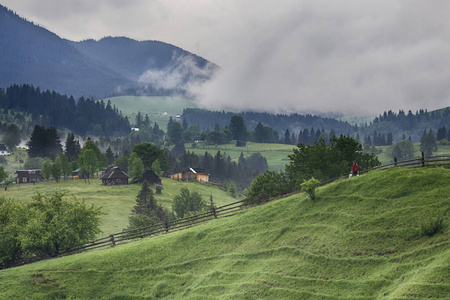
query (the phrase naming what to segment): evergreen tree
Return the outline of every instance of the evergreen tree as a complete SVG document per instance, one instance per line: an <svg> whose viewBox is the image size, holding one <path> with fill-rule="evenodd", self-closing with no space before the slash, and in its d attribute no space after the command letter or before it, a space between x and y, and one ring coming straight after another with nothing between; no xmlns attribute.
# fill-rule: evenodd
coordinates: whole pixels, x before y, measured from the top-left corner
<svg viewBox="0 0 450 300"><path fill-rule="evenodd" d="M427 156L432 156L433 152L437 151L438 149L437 143L434 135L431 130L428 133L425 131L422 136L420 142L420 150Z"/></svg>
<svg viewBox="0 0 450 300"><path fill-rule="evenodd" d="M447 131L445 126L444 126L440 128L439 128L437 132L436 140L439 141L445 139L447 139Z"/></svg>
<svg viewBox="0 0 450 300"><path fill-rule="evenodd" d="M77 160L81 150L80 144L78 140L75 140L75 137L73 132L69 132L66 139L65 146L65 154L70 162L76 161Z"/></svg>
<svg viewBox="0 0 450 300"><path fill-rule="evenodd" d="M239 140L246 140L247 138L247 129L243 118L244 117L235 115L231 117L229 126L229 130L231 131L233 139L238 141Z"/></svg>
<svg viewBox="0 0 450 300"><path fill-rule="evenodd" d="M129 228L138 228L146 226L150 226L159 223L163 223L169 219L169 215L166 209L159 205L150 186L147 181L144 180L140 191L136 197L136 203L132 210L132 214L129 219Z"/></svg>
<svg viewBox="0 0 450 300"><path fill-rule="evenodd" d="M265 142L265 133L264 126L263 126L260 121L255 128L255 140L257 143L261 143Z"/></svg>
<svg viewBox="0 0 450 300"><path fill-rule="evenodd" d="M291 137L289 129L286 129L284 136L284 144L291 144Z"/></svg>
<svg viewBox="0 0 450 300"><path fill-rule="evenodd" d="M114 154L110 146L109 145L105 153L108 163L108 165L112 165L114 161Z"/></svg>
<svg viewBox="0 0 450 300"><path fill-rule="evenodd" d="M54 160L58 154L62 151L62 147L60 142L58 133L54 127L47 128L47 129L36 124L30 138L31 139L27 142L28 148L27 152L29 157L47 157Z"/></svg>

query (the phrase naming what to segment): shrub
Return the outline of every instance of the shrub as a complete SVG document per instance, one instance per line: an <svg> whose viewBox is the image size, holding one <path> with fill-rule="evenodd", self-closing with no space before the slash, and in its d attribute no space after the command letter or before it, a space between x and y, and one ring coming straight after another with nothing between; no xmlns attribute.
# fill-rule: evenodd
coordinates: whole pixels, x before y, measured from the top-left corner
<svg viewBox="0 0 450 300"><path fill-rule="evenodd" d="M163 189L163 186L160 184L158 184L155 186L156 194L161 194Z"/></svg>
<svg viewBox="0 0 450 300"><path fill-rule="evenodd" d="M313 176L311 179L307 181L305 179L301 185L303 191L304 191L310 196L311 200L315 200L316 196L315 195L315 190L318 185L320 182L316 179Z"/></svg>

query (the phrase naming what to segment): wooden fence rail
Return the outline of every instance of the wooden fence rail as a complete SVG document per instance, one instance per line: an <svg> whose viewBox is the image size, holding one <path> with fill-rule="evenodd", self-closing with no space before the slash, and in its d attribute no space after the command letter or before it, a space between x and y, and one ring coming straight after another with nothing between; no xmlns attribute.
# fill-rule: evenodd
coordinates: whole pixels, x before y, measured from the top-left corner
<svg viewBox="0 0 450 300"><path fill-rule="evenodd" d="M180 219L168 221L149 226L129 230L125 230L84 244L75 246L57 253L48 253L44 255L25 258L10 265L6 266L0 264L0 269L22 265L45 259L104 248L114 247L121 244L127 243L148 237L154 237L160 235L187 229L218 218L222 218L236 215L239 211L274 200L287 195L301 192L301 189L297 187L290 190L266 196L255 198L245 199L218 207L212 207L210 211ZM401 161L399 162L394 158L395 162L360 172L364 173L375 170L385 170L394 167L414 167L437 166L445 166L450 165L450 155L443 155L430 157L426 157L422 154L420 158ZM344 178L348 176L339 176L318 184L321 186L328 184L338 179Z"/></svg>

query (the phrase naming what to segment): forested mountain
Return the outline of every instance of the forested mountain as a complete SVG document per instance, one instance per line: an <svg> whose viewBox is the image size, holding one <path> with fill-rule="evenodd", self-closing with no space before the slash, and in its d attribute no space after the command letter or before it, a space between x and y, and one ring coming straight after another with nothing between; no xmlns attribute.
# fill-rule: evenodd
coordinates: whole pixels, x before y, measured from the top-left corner
<svg viewBox="0 0 450 300"><path fill-rule="evenodd" d="M158 41L138 41L123 37L106 37L98 41L92 39L79 42L68 42L92 60L102 65L106 65L112 70L125 76L130 80L134 82L138 82L147 83L146 76L146 72L151 71L179 72L184 76L181 83L186 83L190 80L203 80L208 79L210 74L206 68L210 67L209 71L213 71L217 66L198 56L172 45ZM192 70L191 65L186 65L191 62L195 67ZM194 73L188 74L191 71L197 71ZM162 88L167 88L170 86L166 86Z"/></svg>
<svg viewBox="0 0 450 300"><path fill-rule="evenodd" d="M431 130L436 135L439 129L443 127L450 128L450 107L430 112L426 110L420 110L415 112L409 111L406 114L402 109L397 113L391 111L385 112L377 117L369 124L365 124L357 129L361 137L361 138L371 136L373 137L375 132L378 134L386 135L392 133L394 142L406 138L410 138L414 142L418 142L425 131Z"/></svg>
<svg viewBox="0 0 450 300"><path fill-rule="evenodd" d="M230 122L230 118L235 115L242 116L248 129L254 130L259 123L270 127L280 133L284 133L287 129L292 133L298 134L301 130L308 128L323 129L327 131L334 130L336 134L353 135L356 128L347 122L340 121L332 118L328 118L309 114L304 115L296 114L276 114L252 112L247 112L237 113L221 111L212 111L201 109L185 108L182 115L189 125L197 125L203 130L213 130L216 123L222 127L227 126Z"/></svg>
<svg viewBox="0 0 450 300"><path fill-rule="evenodd" d="M39 124L43 126L52 126L58 128L66 128L80 135L90 134L100 136L118 136L130 133L130 125L127 118L122 116L116 107L112 107L110 102L96 101L90 99L80 98L76 101L72 96L70 97L48 90L44 91L29 85L13 85L4 90L0 88L0 108L5 111L12 110L19 112L23 112L30 116L31 120L28 120L31 125L35 124Z"/></svg>
<svg viewBox="0 0 450 300"><path fill-rule="evenodd" d="M140 42L125 38L105 38L98 42L91 40L77 43L62 39L55 34L26 20L21 18L13 12L0 5L0 87L4 88L14 84L30 84L44 90L49 89L64 94L89 97L103 97L113 94L119 94L123 90L137 90L151 94L161 92L166 95L173 89L178 92L182 87L182 83L191 80L199 80L207 78L216 67L203 59L179 48L165 43L152 41ZM167 72L178 72L185 75L179 86L167 86L164 81L152 80L155 76L149 72L161 71L161 75ZM187 67L186 61L190 62Z"/></svg>

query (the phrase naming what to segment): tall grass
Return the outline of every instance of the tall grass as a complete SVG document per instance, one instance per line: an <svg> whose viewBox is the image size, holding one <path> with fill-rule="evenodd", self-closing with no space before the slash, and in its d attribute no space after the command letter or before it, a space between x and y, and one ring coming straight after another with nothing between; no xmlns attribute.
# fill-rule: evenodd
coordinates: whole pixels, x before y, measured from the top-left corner
<svg viewBox="0 0 450 300"><path fill-rule="evenodd" d="M236 216L212 221L201 226L100 251L96 251L40 262L30 265L0 271L0 298L11 299L15 298L52 299L60 298L147 299L376 299L447 298L450 294L450 247L449 218L450 170L437 169L393 169L386 171L375 171L355 178L343 180L318 188L316 201L311 201L305 194L298 194L243 211ZM435 216L443 216L443 231L430 237L421 233L421 224Z"/></svg>

